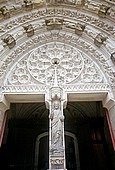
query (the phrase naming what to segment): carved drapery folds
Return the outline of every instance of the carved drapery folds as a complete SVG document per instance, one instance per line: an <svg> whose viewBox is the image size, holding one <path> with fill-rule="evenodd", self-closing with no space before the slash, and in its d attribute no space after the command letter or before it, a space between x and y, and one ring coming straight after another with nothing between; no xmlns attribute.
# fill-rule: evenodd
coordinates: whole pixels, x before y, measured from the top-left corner
<svg viewBox="0 0 115 170"><path fill-rule="evenodd" d="M49 98L48 96L47 100L49 103L49 122L50 126L49 139L49 169L65 169L65 149L64 132L64 120L63 109L64 99L65 101L63 94L63 88L62 90L59 86L58 88L58 81L56 80L57 78L57 74L55 71L55 75L54 86L49 89Z"/></svg>

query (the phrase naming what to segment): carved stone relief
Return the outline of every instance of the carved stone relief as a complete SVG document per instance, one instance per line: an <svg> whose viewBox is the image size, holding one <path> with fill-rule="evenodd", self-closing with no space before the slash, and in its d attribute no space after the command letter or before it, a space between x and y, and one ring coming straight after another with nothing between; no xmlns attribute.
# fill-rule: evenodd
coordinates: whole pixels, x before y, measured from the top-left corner
<svg viewBox="0 0 115 170"><path fill-rule="evenodd" d="M105 81L102 76L102 74L99 70L98 68L92 60L78 50L74 48L73 47L62 43L56 42L52 42L35 49L31 52L29 56L25 57L18 62L12 70L8 78L7 84L17 85L22 84L33 84L39 83L43 84L52 85L54 81L55 69L55 63L57 63L57 71L58 83L62 85L63 84L73 83L78 82L86 83L90 82L95 83L101 83Z"/></svg>
<svg viewBox="0 0 115 170"><path fill-rule="evenodd" d="M114 78L112 72L113 72L111 67L110 67L107 62L106 64L106 60L105 56L103 56L101 52L97 51L94 47L89 44L88 44L81 39L77 40L79 39L77 37L70 34L65 33L63 32L53 31L53 32L45 34L46 35L42 34L36 37L34 37L30 40L32 41L28 41L24 43L15 50L8 56L6 61L2 62L0 74L1 77L1 79L4 74L8 65L11 69L12 66L10 66L14 63L14 59L16 62L16 58L20 56L25 55L23 54L27 52L25 51L31 49L31 45L32 47L34 44L34 48L38 46L40 46L40 44L46 43L54 40L59 42L62 41L62 42L65 41L70 44L71 41L71 45L76 48L77 47L84 51L85 50L89 55L90 56L94 56L94 57L100 65L102 65L105 70L105 71L111 79L110 81L113 83L114 82ZM38 81L33 75L32 76L36 82L37 81ZM51 62L48 63L50 63L51 66ZM71 80L73 79L71 78L70 78ZM31 80L32 82L34 81L32 80ZM15 83L18 84L18 83L19 82ZM48 60L49 61L49 57ZM49 68L51 68L50 66Z"/></svg>
<svg viewBox="0 0 115 170"><path fill-rule="evenodd" d="M50 16L51 17L55 15L64 17L68 17L75 20L81 20L89 24L97 27L101 29L102 29L108 33L115 34L114 28L108 23L105 22L97 17L92 16L85 13L80 12L73 10L71 10L67 8L61 9L55 8L55 11L54 8L49 8L48 7L47 12L45 8L43 9L37 10L33 10L33 11L23 15L16 18L10 18L12 19L5 21L7 22L3 22L0 28L1 28L0 34L2 35L5 31L6 32L10 30L11 31L15 26L15 30L18 25L18 28L20 24L25 24L27 22L34 21L45 17L46 19L46 16Z"/></svg>

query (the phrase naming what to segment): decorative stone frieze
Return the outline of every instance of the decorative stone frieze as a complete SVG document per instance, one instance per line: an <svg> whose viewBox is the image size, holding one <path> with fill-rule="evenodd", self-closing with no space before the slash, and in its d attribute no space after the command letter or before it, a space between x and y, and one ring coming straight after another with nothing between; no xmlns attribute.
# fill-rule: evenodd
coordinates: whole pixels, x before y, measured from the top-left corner
<svg viewBox="0 0 115 170"><path fill-rule="evenodd" d="M110 84L100 83L84 83L86 84L82 83L75 83L77 84L63 85L62 84L62 88L66 91L64 92L70 92L70 91L74 92L78 91L77 92L92 92L96 91L94 92L104 91L106 92L111 90L110 86L108 85ZM29 86L24 85L26 86L22 85L24 86L20 85L22 86L18 85L14 86L10 85L5 86L1 87L1 93L29 93L34 92L38 93L45 94L47 90L50 86L46 85L27 85Z"/></svg>
<svg viewBox="0 0 115 170"><path fill-rule="evenodd" d="M100 29L103 29L107 34L109 33L113 35L115 33L114 29L110 23L105 22L97 17L91 16L93 15L88 15L87 13L79 12L81 11L76 11L71 9L71 10L67 8L61 9L57 7L56 6L55 11L53 7L51 8L47 8L47 10L43 8L38 10L34 10L30 12L27 14L25 14L16 18L12 18L4 23L4 22L2 23L1 30L0 35L1 33L1 35L10 30L10 31L18 26L18 28L20 24L25 24L27 22L34 21L42 18L43 19L47 17L48 16L53 18L56 14L57 15L62 18L67 17L71 19L77 21L75 20L81 21L81 20L87 24L87 23L95 27L95 26Z"/></svg>

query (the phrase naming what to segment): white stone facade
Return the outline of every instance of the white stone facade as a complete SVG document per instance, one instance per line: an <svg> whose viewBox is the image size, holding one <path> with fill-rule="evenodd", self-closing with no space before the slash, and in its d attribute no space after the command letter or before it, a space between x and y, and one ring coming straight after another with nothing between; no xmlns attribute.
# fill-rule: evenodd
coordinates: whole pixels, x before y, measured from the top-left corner
<svg viewBox="0 0 115 170"><path fill-rule="evenodd" d="M49 107L50 93L50 88L54 87L55 77L56 76L59 88L63 89L63 98L64 100L63 107L66 107L67 97L69 101L97 101L101 100L103 102L103 106L107 108L109 112L111 124L114 136L115 138L115 122L114 124L115 116L115 64L111 57L111 55L115 53L115 14L114 1L97 1L99 2L92 1L59 1L39 1L27 2L25 5L21 0L15 1L11 0L9 3L1 0L0 17L0 110L4 113L10 106L10 102L37 102L45 100L47 107ZM0 120L0 129L3 123ZM1 7L5 5L5 10ZM2 121L3 113L0 117ZM55 72L55 63L56 65L56 75Z"/></svg>

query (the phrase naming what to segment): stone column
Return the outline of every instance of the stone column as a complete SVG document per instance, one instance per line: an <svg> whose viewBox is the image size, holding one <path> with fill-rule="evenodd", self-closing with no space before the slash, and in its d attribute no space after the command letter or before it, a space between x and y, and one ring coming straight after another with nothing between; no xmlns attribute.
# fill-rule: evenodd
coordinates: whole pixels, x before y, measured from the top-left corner
<svg viewBox="0 0 115 170"><path fill-rule="evenodd" d="M3 94L1 94L0 97L0 147L2 142L4 132L6 119L7 113L6 112L9 108L10 103L9 105L9 103Z"/></svg>
<svg viewBox="0 0 115 170"><path fill-rule="evenodd" d="M115 105L114 105L108 110L106 110L106 114L107 118L110 131L112 141L114 150L115 150Z"/></svg>
<svg viewBox="0 0 115 170"><path fill-rule="evenodd" d="M109 127L110 132L113 145L115 151L115 100L113 96L112 97L111 93L108 93L106 97L103 102L103 105L106 109L106 114Z"/></svg>
<svg viewBox="0 0 115 170"><path fill-rule="evenodd" d="M58 169L66 169L65 152L65 147L64 130L64 117L63 113L64 103L65 101L63 97L63 90L59 87L52 87L49 91L49 96L47 100L47 102L49 106L49 170Z"/></svg>

